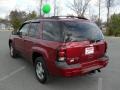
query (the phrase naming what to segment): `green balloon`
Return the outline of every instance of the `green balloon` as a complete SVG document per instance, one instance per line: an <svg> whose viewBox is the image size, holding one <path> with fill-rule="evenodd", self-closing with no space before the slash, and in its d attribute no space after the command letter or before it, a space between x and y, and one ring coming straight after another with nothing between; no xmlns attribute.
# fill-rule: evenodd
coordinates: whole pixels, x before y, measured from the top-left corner
<svg viewBox="0 0 120 90"><path fill-rule="evenodd" d="M50 12L51 8L49 4L45 4L42 9L42 11L46 14L48 14Z"/></svg>

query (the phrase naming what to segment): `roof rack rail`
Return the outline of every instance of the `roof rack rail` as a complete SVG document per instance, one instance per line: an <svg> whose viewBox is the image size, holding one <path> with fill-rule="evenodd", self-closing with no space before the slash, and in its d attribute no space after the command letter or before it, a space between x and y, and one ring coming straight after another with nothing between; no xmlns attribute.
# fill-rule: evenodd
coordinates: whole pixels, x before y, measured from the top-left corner
<svg viewBox="0 0 120 90"><path fill-rule="evenodd" d="M53 17L49 17L52 18L56 19L65 18L75 18L89 20L87 18L78 16L51 16Z"/></svg>

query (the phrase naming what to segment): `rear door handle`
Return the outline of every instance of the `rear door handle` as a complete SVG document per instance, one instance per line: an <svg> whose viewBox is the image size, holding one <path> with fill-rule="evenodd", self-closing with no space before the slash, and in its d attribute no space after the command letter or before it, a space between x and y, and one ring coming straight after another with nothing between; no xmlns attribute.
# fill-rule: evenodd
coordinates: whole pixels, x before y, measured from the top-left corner
<svg viewBox="0 0 120 90"><path fill-rule="evenodd" d="M36 43L37 42L33 42L34 46Z"/></svg>
<svg viewBox="0 0 120 90"><path fill-rule="evenodd" d="M23 40L25 42L28 40Z"/></svg>

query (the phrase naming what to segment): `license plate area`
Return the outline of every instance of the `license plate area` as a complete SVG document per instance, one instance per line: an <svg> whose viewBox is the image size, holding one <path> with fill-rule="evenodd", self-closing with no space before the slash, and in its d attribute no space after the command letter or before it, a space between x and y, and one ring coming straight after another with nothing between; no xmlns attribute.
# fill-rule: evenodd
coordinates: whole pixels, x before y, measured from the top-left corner
<svg viewBox="0 0 120 90"><path fill-rule="evenodd" d="M95 54L94 53L94 47L89 47L85 48L85 55Z"/></svg>

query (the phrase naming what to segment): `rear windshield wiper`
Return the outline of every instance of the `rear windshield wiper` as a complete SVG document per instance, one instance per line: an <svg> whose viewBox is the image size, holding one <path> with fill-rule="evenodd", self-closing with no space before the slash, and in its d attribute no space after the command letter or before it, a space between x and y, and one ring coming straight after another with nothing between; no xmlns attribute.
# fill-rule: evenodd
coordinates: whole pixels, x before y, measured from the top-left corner
<svg viewBox="0 0 120 90"><path fill-rule="evenodd" d="M91 43L100 42L102 40L89 40Z"/></svg>
<svg viewBox="0 0 120 90"><path fill-rule="evenodd" d="M78 36L80 37L75 37L73 38L72 36L68 36L65 40L65 42L70 42L68 41L75 42L81 41L90 40L84 37Z"/></svg>

